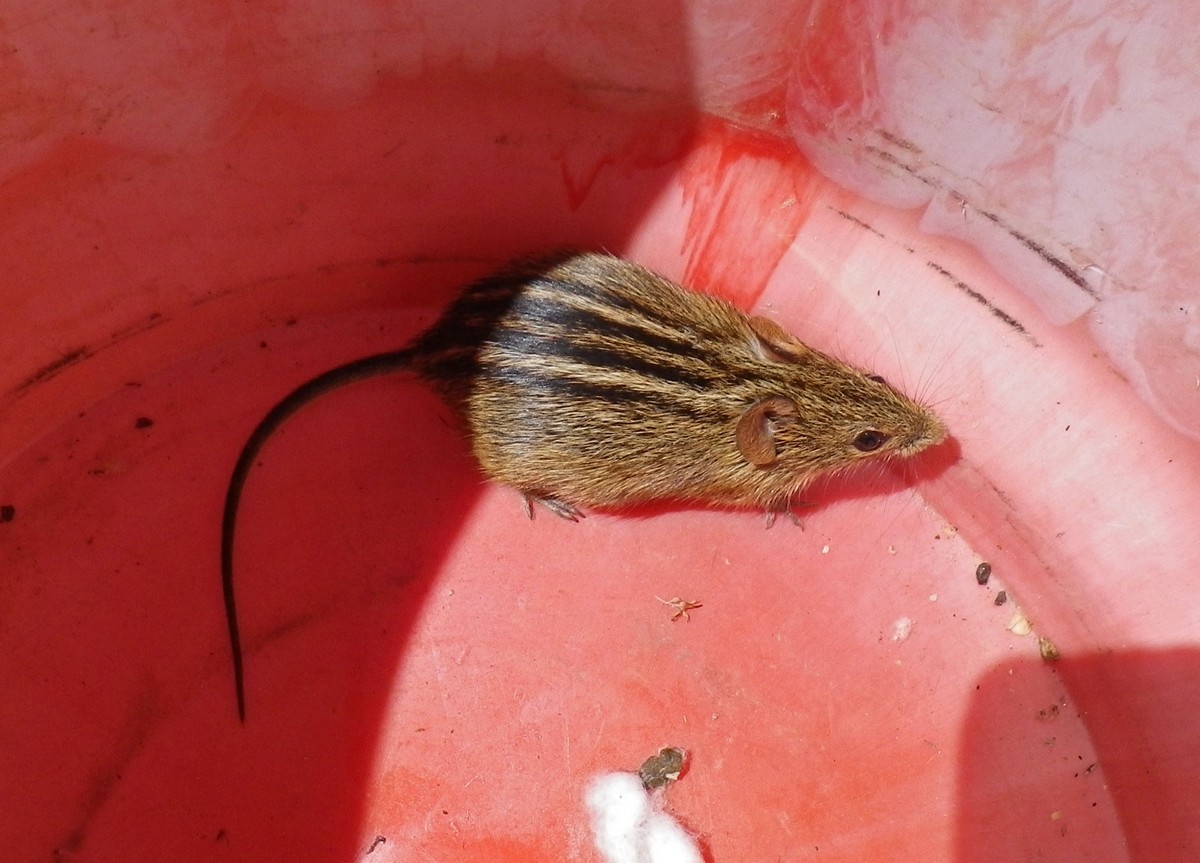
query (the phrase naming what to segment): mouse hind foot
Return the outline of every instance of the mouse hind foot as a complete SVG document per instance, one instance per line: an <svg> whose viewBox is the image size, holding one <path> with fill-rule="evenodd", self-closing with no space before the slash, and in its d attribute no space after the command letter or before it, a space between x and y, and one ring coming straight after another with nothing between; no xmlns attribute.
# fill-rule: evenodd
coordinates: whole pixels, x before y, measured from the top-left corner
<svg viewBox="0 0 1200 863"><path fill-rule="evenodd" d="M768 508L766 511L766 529L773 527L779 515L784 515L797 527L804 531L804 523L795 510L797 507L802 508L807 508L813 506L813 504L802 502L791 502L780 508Z"/></svg>
<svg viewBox="0 0 1200 863"><path fill-rule="evenodd" d="M560 517L573 522L577 522L581 519L586 517L584 513L573 505L559 499L530 492L522 492L525 515L532 521L533 513L532 504L537 503Z"/></svg>

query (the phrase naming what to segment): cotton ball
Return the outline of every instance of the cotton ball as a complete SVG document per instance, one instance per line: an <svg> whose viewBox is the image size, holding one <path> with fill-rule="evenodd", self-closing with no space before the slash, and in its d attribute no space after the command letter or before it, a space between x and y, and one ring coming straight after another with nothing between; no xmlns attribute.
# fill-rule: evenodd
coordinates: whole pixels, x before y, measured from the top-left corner
<svg viewBox="0 0 1200 863"><path fill-rule="evenodd" d="M693 839L670 815L660 811L635 774L618 772L599 776L592 780L585 794L585 804L590 812L596 846L607 863L703 863L703 859Z"/></svg>
<svg viewBox="0 0 1200 863"><path fill-rule="evenodd" d="M670 816L664 813L651 815L647 822L644 845L648 863L704 863L699 849L691 836Z"/></svg>
<svg viewBox="0 0 1200 863"><path fill-rule="evenodd" d="M592 816L592 827L597 848L609 863L643 863L638 849L650 807L649 799L638 777L628 773L613 773L595 777L585 795L585 803Z"/></svg>

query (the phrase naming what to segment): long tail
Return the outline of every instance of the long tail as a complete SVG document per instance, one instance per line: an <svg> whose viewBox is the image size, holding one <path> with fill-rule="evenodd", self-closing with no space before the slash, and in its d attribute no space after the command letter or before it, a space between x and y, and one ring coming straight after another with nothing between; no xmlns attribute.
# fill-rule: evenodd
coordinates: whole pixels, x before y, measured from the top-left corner
<svg viewBox="0 0 1200 863"><path fill-rule="evenodd" d="M221 531L221 572L224 603L232 660L239 722L244 723L246 718L244 668L233 578L233 560L234 538L240 502L247 478L259 453L268 440L289 417L307 404L328 392L363 379L411 369L413 352L409 347L401 350L378 354L353 361L323 373L301 385L277 403L258 424L244 445L234 466L226 493Z"/></svg>

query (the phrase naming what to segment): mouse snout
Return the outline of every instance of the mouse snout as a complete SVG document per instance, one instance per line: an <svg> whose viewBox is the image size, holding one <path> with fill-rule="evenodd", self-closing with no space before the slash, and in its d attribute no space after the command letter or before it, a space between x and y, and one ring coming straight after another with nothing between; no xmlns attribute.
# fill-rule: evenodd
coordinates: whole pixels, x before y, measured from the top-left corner
<svg viewBox="0 0 1200 863"><path fill-rule="evenodd" d="M917 423L904 438L898 448L903 455L914 455L929 447L942 443L947 438L947 430L942 421L932 414L927 413L921 418L921 422Z"/></svg>

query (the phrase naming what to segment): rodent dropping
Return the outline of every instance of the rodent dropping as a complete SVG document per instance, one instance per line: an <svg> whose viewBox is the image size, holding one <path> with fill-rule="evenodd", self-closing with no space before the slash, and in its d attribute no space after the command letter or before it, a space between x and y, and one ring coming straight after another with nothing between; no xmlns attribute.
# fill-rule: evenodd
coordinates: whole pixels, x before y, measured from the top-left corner
<svg viewBox="0 0 1200 863"><path fill-rule="evenodd" d="M233 585L233 545L239 503L249 471L265 442L290 415L329 390L372 376L408 370L428 382L457 413L482 472L568 519L578 519L581 507L610 509L655 500L755 507L774 513L787 511L799 492L817 476L839 471L864 460L913 455L945 439L945 426L929 409L904 396L885 381L806 346L772 320L745 315L723 299L687 290L637 265L606 254L566 253L518 263L468 286L431 327L404 348L356 360L323 373L295 389L268 412L242 447L226 493L221 541L222 577L240 718L245 717L243 669Z"/></svg>

